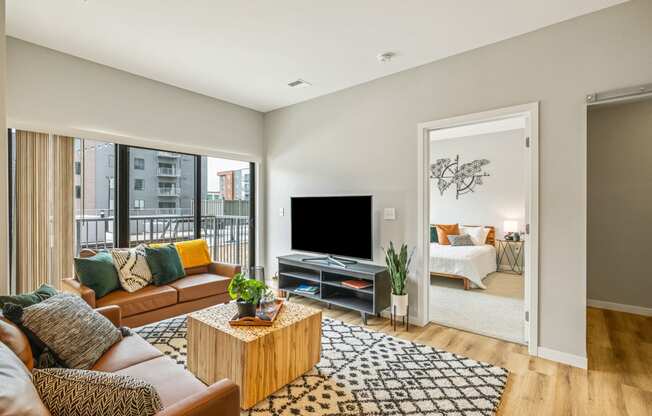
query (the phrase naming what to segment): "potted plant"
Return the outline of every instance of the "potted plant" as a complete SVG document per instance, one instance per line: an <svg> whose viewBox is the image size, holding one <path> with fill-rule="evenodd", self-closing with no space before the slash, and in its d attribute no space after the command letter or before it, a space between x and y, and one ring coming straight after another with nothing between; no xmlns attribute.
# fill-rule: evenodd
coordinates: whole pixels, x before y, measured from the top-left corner
<svg viewBox="0 0 652 416"><path fill-rule="evenodd" d="M243 273L237 273L231 280L228 289L230 297L235 300L238 308L239 318L251 316L252 317L256 315L256 308L267 287L263 282L252 279L248 279Z"/></svg>
<svg viewBox="0 0 652 416"><path fill-rule="evenodd" d="M402 245L398 254L390 240L389 249L385 251L385 258L389 273L392 291L391 296L391 304L392 310L395 315L403 316L407 315L408 300L408 296L406 292L406 285L408 270L412 259L413 251L408 257L408 248L406 243Z"/></svg>

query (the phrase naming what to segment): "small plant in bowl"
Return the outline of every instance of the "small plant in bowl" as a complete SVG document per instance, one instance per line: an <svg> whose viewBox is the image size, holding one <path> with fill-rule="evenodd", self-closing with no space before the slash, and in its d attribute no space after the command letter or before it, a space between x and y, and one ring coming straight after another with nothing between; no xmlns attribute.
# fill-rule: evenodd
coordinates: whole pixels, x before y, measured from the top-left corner
<svg viewBox="0 0 652 416"><path fill-rule="evenodd" d="M249 279L242 273L237 273L232 279L228 287L230 297L235 300L238 307L239 318L251 316L252 317L256 315L256 308L263 295L267 289L267 287L263 282L253 279Z"/></svg>

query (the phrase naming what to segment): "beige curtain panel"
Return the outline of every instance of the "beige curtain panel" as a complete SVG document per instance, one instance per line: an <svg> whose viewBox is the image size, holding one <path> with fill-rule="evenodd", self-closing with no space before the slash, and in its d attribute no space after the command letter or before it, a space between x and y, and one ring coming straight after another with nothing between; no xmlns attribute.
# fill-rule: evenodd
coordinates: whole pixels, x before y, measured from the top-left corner
<svg viewBox="0 0 652 416"><path fill-rule="evenodd" d="M15 169L16 183L16 293L22 293L36 290L43 282L59 287L62 278L72 276L73 269L74 237L74 138L17 130L16 135L16 165Z"/></svg>

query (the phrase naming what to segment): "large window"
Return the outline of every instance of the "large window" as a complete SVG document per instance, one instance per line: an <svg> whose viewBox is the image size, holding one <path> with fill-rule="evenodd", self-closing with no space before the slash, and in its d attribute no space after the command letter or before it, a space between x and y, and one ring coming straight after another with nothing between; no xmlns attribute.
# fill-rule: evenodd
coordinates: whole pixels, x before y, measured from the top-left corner
<svg viewBox="0 0 652 416"><path fill-rule="evenodd" d="M209 157L204 157L202 161L202 237L208 241L213 253L213 258L229 258L232 262L248 266L252 263L248 260L254 255L253 225L251 221L253 208L250 192L250 163L239 161Z"/></svg>
<svg viewBox="0 0 652 416"><path fill-rule="evenodd" d="M196 238L195 231L195 193L196 157L191 155L139 148L128 147L128 156L130 162L129 176L139 178L134 180L134 192L128 195L133 207L135 199L144 200L144 208L129 211L129 244L133 246L140 243L157 242L171 242ZM145 183L151 183L155 185L145 187Z"/></svg>
<svg viewBox="0 0 652 416"><path fill-rule="evenodd" d="M75 139L75 201L77 236L77 250L87 247L92 249L131 246L143 243L180 241L202 237L207 240L213 258L219 261L241 264L246 267L254 262L249 259L254 255L253 221L253 176L250 163L126 146L81 139ZM116 206L115 200L124 202Z"/></svg>
<svg viewBox="0 0 652 416"><path fill-rule="evenodd" d="M75 239L78 251L86 247L94 249L114 247L114 237L115 191L114 184L115 170L106 161L115 159L115 145L111 143L82 139L75 139L74 144L75 160L74 164L75 200Z"/></svg>

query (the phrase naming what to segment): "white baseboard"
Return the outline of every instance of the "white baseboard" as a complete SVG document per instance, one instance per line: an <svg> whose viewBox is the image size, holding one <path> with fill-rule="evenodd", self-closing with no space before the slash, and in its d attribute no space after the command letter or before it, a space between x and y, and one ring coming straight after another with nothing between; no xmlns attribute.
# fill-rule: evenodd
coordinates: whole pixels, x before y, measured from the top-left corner
<svg viewBox="0 0 652 416"><path fill-rule="evenodd" d="M623 312L645 316L652 316L652 308L648 308L639 306L623 304L599 300L592 299L588 299L587 304L588 306L603 309L616 311Z"/></svg>
<svg viewBox="0 0 652 416"><path fill-rule="evenodd" d="M553 361L583 369L588 369L588 358L555 350L550 349L543 347L538 347L537 351L537 355L541 358L547 359Z"/></svg>

